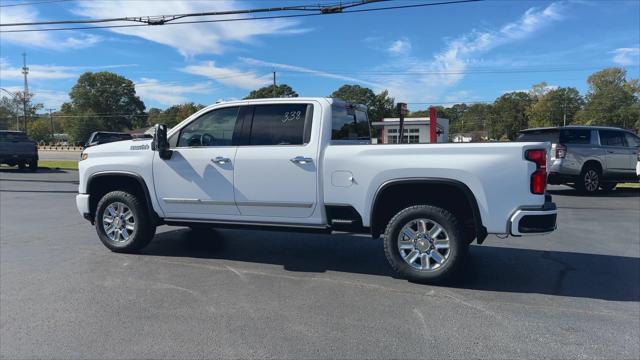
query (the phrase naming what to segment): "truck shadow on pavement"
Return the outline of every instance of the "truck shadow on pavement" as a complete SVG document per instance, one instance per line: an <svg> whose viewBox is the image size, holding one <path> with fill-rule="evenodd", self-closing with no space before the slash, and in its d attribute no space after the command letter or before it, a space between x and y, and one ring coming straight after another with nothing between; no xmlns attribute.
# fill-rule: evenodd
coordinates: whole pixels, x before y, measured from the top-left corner
<svg viewBox="0 0 640 360"><path fill-rule="evenodd" d="M613 301L640 301L640 259L632 257L510 248L482 245L471 246L469 259L460 276L444 286L455 288L502 292L529 293L598 299ZM282 265L286 271L322 273L328 271L343 272L393 277L398 277L390 268L384 255L382 241L360 236L337 234L330 236L308 234L230 230L196 231L181 229L159 233L151 244L143 250L141 254L154 256L228 260L242 262Z"/></svg>

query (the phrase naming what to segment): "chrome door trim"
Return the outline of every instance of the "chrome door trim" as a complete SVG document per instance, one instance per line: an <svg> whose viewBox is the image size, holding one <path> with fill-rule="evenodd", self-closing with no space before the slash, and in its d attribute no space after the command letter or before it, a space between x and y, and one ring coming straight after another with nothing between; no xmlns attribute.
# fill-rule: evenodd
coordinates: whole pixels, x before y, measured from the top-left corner
<svg viewBox="0 0 640 360"><path fill-rule="evenodd" d="M266 207L280 207L303 208L309 208L313 207L314 203L295 203L273 202L237 202L229 201L207 200L202 199L182 198L164 198L162 199L165 203L182 204L207 205L234 205L243 206Z"/></svg>
<svg viewBox="0 0 640 360"><path fill-rule="evenodd" d="M163 202L171 204L183 204L206 205L235 205L235 202L231 201L227 201L207 200L200 199L178 198L163 198Z"/></svg>

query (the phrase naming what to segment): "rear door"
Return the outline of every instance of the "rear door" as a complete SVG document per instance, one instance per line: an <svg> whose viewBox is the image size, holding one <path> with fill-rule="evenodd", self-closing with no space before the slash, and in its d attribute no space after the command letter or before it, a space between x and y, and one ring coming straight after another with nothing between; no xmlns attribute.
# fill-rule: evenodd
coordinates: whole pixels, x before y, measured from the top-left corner
<svg viewBox="0 0 640 360"><path fill-rule="evenodd" d="M634 150L628 146L625 137L625 132L617 130L599 130L600 143L605 152L605 156L606 168L604 172L607 175L616 176L625 175L636 170L630 167L630 163L629 158L635 154Z"/></svg>
<svg viewBox="0 0 640 360"><path fill-rule="evenodd" d="M275 104L255 105L251 125L243 131L248 135L246 144L238 147L236 158L234 178L235 188L235 201L242 215L276 218L282 218L284 223L289 218L311 218L317 203L318 169L318 146L319 136L311 137L311 129L315 111L320 111L320 107L311 103L293 102Z"/></svg>

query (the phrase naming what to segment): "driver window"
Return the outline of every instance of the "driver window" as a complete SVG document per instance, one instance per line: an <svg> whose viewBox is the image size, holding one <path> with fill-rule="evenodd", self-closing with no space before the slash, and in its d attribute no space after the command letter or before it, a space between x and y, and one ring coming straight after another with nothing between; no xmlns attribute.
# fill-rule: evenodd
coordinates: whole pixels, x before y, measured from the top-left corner
<svg viewBox="0 0 640 360"><path fill-rule="evenodd" d="M215 110L204 114L192 122L181 130L177 146L180 147L197 147L220 146L232 146L232 139L236 123L239 107L230 107Z"/></svg>

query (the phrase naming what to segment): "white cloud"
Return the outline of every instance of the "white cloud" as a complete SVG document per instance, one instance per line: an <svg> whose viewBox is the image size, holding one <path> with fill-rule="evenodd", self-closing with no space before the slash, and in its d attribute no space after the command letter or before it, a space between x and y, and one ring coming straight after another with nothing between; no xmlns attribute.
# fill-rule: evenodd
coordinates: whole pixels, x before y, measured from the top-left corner
<svg viewBox="0 0 640 360"><path fill-rule="evenodd" d="M42 32L22 32L18 33L4 33L0 34L1 41L34 48L43 48L61 51L69 49L75 49L86 48L94 45L103 40L100 36L89 34L71 33L76 35L65 37L62 33ZM34 7L28 6L22 7L11 7L3 8L0 12L0 23L4 24L42 21L38 11ZM25 28L23 27L9 27L2 30L17 30Z"/></svg>
<svg viewBox="0 0 640 360"><path fill-rule="evenodd" d="M613 60L614 63L624 66L635 65L640 63L640 48L636 47L637 48L618 48L611 52L614 54Z"/></svg>
<svg viewBox="0 0 640 360"><path fill-rule="evenodd" d="M412 46L412 45L409 39L405 38L401 38L393 42L387 49L387 51L393 55L407 55L411 52Z"/></svg>
<svg viewBox="0 0 640 360"><path fill-rule="evenodd" d="M273 34L295 34L309 30L293 28L299 23L292 20L274 19L253 21L208 23L143 27L113 28L108 30L121 34L134 36L173 47L185 56L191 56L199 54L221 54L228 48L229 44L234 42L247 43L253 42L257 36ZM172 0L162 1L138 1L114 0L105 1L79 2L73 12L79 15L95 18L102 18L108 13L110 17L137 16L144 14L177 14L233 10L239 9L235 1L176 1ZM233 15L233 19L246 16Z"/></svg>
<svg viewBox="0 0 640 360"><path fill-rule="evenodd" d="M29 70L28 79L31 81L36 80L53 80L74 78L79 76L82 71L119 68L126 67L133 67L138 65L136 64L119 64L96 66L62 66L43 64L28 64ZM22 68L18 66L12 66L12 64L4 58L0 58L0 72L2 81L11 80L23 80Z"/></svg>
<svg viewBox="0 0 640 360"><path fill-rule="evenodd" d="M562 19L563 6L559 3L553 3L544 8L530 8L516 21L505 24L497 30L491 31L480 31L474 30L469 33L449 41L445 49L435 55L430 59L422 59L411 56L398 59L377 69L392 72L414 73L414 76L395 76L379 77L396 99L411 102L429 101L438 100L448 89L463 80L465 71L470 63L474 62L474 57L485 53L497 47L525 39L544 28ZM414 90L421 89L420 93Z"/></svg>
<svg viewBox="0 0 640 360"><path fill-rule="evenodd" d="M280 69L293 72L310 74L315 76L347 81L347 82L358 83L378 88L380 84L356 78L331 73L298 66L264 61L245 57L240 57L239 59L249 65L271 68Z"/></svg>
<svg viewBox="0 0 640 360"><path fill-rule="evenodd" d="M78 76L75 68L66 66L44 65L28 65L29 69L29 72L28 76L29 80L41 80L64 79L73 78ZM0 57L0 72L3 81L10 80L23 80L22 67L12 66L6 59Z"/></svg>
<svg viewBox="0 0 640 360"><path fill-rule="evenodd" d="M249 90L253 90L266 85L270 83L270 75L268 74L260 75L252 71L248 71L227 67L217 67L214 61L210 61L197 65L189 65L179 70L195 75L206 77L225 85Z"/></svg>
<svg viewBox="0 0 640 360"><path fill-rule="evenodd" d="M211 94L214 90L210 82L199 83L188 85L178 85L174 83L161 83L159 80L150 78L142 78L141 81L136 83L136 93L144 100L152 100L164 105L174 105L192 101L184 95L190 94Z"/></svg>

